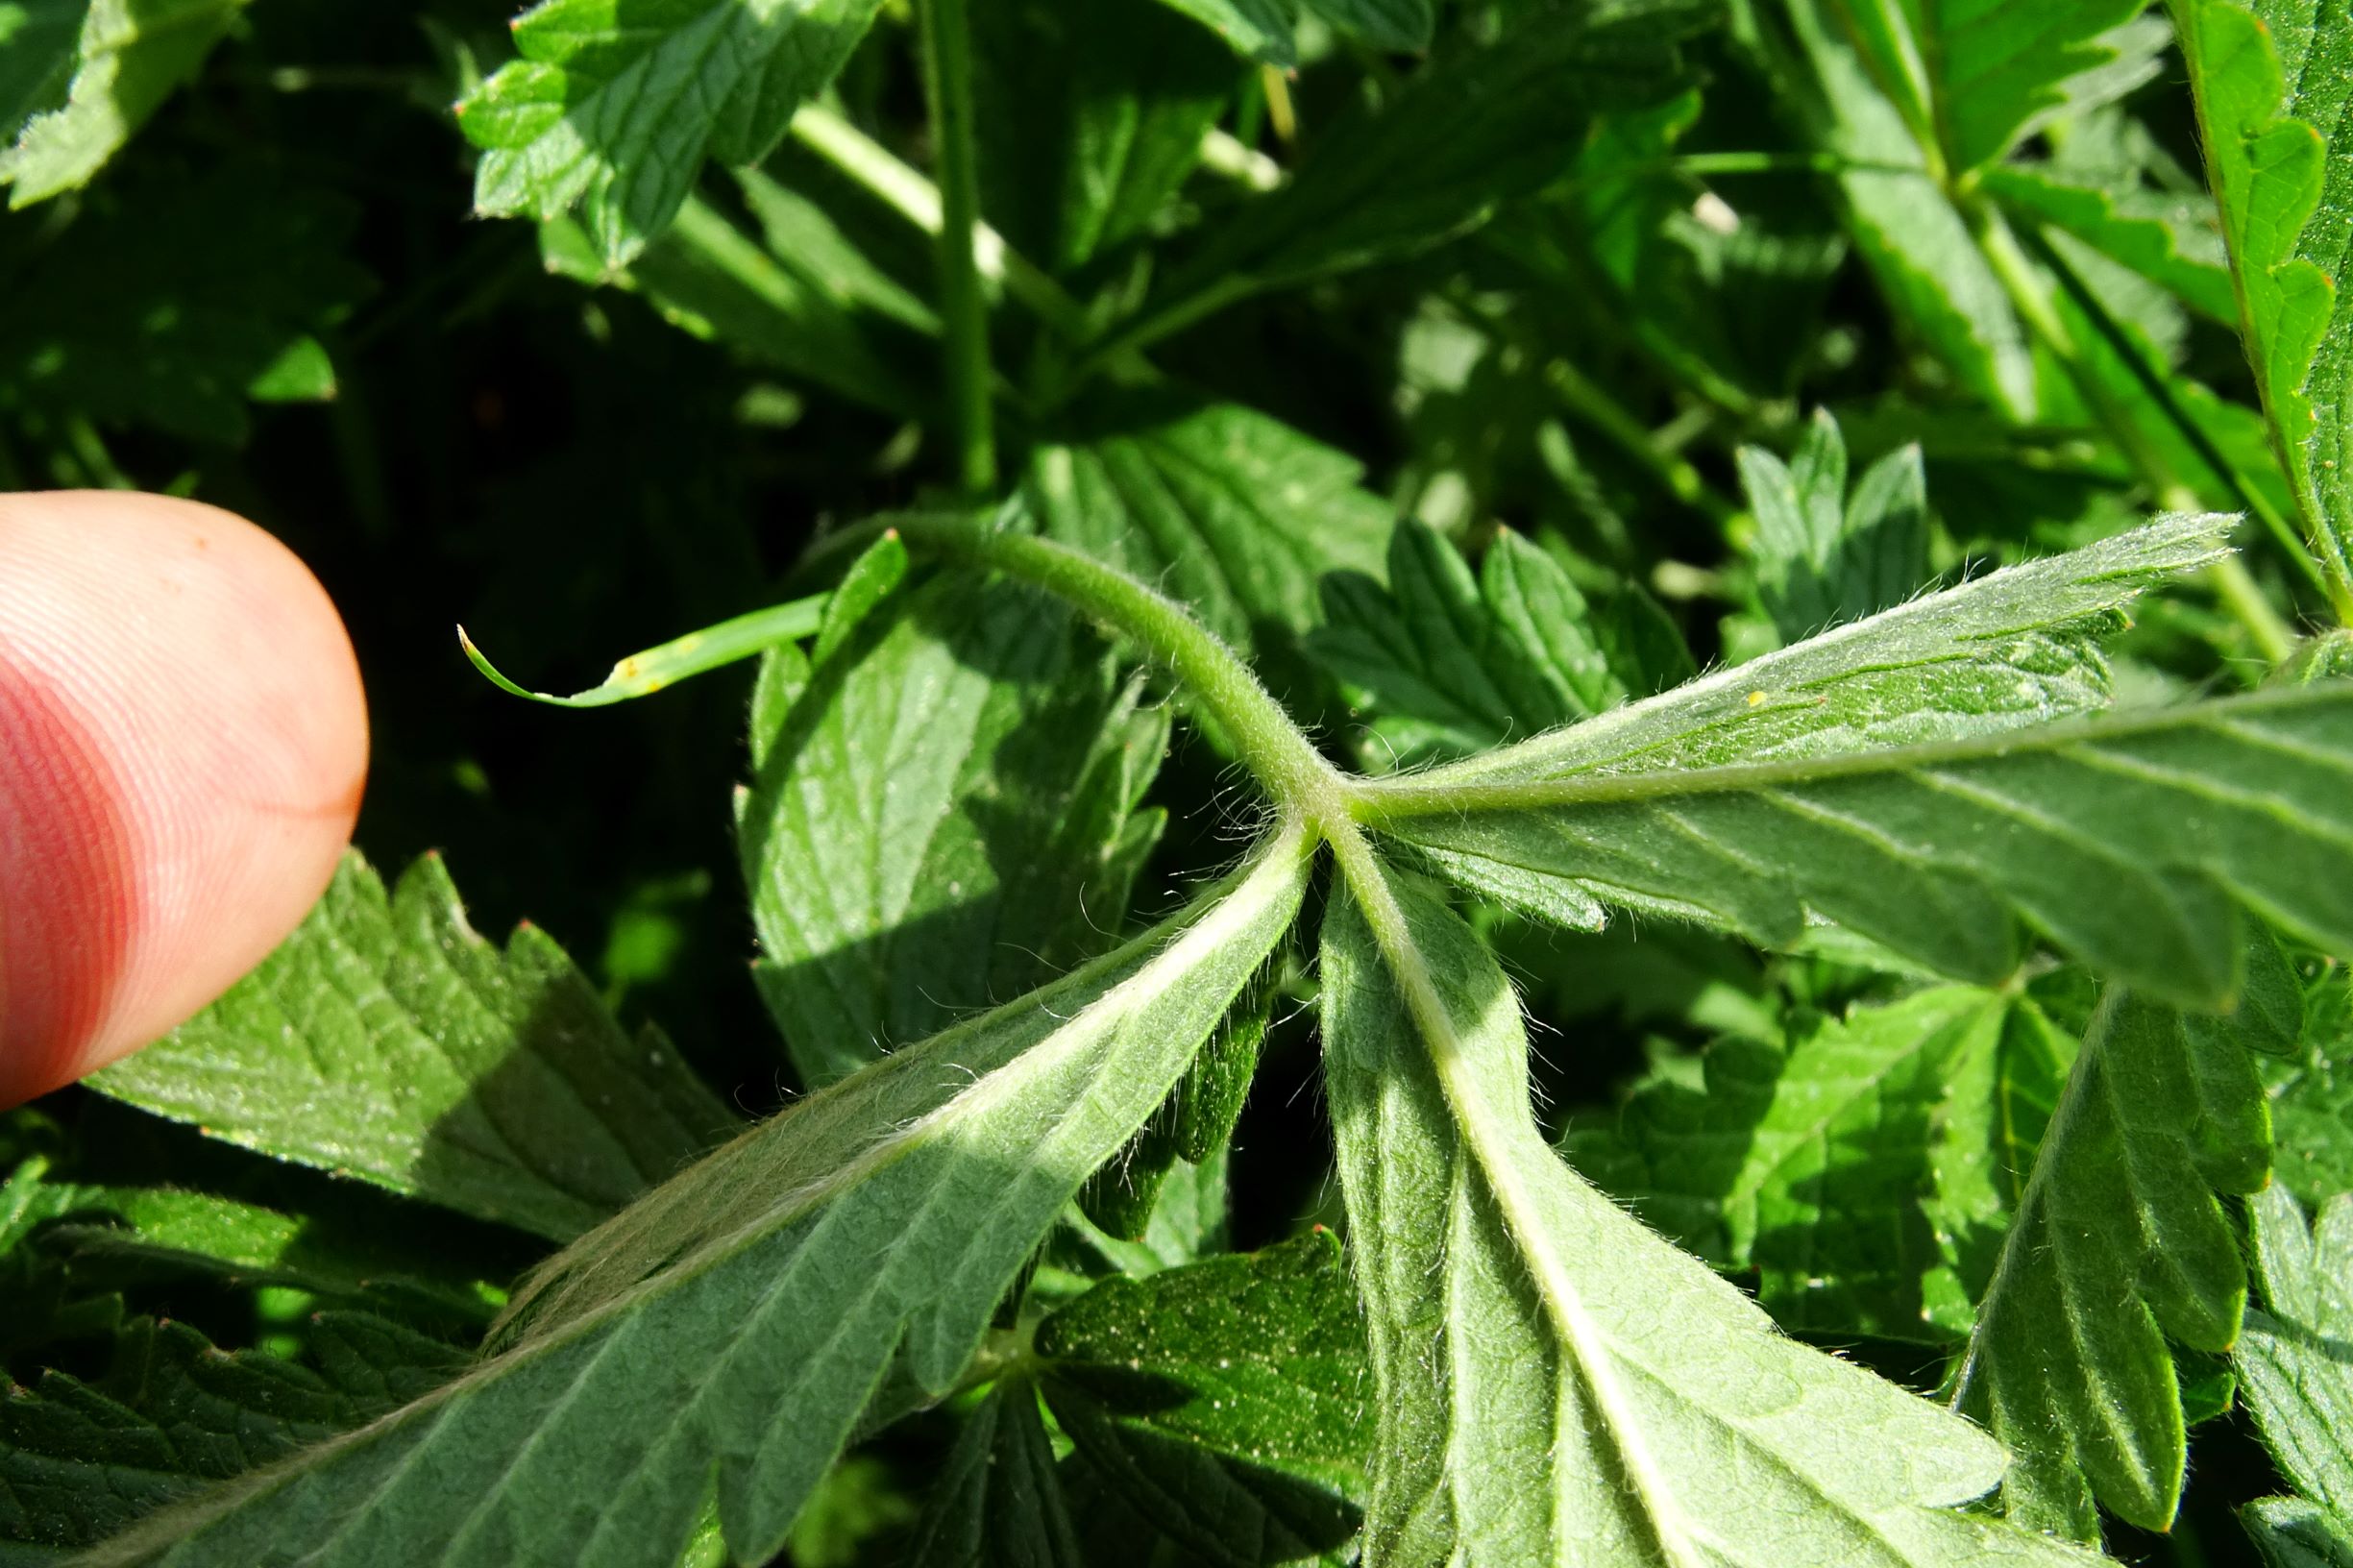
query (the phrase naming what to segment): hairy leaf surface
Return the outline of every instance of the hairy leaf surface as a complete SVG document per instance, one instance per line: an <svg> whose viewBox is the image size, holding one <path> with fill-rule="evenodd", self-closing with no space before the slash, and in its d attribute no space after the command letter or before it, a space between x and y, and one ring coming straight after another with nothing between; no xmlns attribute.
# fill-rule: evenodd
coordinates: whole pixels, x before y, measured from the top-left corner
<svg viewBox="0 0 2353 1568"><path fill-rule="evenodd" d="M2060 1563L2083 1561L2071 1549L1952 1507L1991 1489L2003 1469L1999 1449L1970 1424L1850 1364L1780 1336L1755 1304L1587 1187L1540 1138L1528 1100L1526 1042L1515 999L1493 959L1458 917L1358 847L1325 919L1323 1005L1327 1077L1379 1394L1382 1439L1364 1541L1367 1564L1623 1565Z"/></svg>
<svg viewBox="0 0 2353 1568"><path fill-rule="evenodd" d="M2186 1459L2186 1423L2169 1341L2218 1354L2237 1340L2245 1300L2245 1267L2218 1194L2254 1193L2268 1181L2268 1116L2251 1051L2282 1051L2293 1044L2298 1002L2292 972L2267 936L2250 945L2244 996L2232 1014L2217 1017L2182 1013L2112 987L2095 1016L2040 1145L1955 1377L1954 1406L1984 1420L2014 1456L2001 1499L2008 1514L2029 1527L2096 1539L2095 1501L2145 1529L2167 1529L2178 1505Z"/></svg>
<svg viewBox="0 0 2353 1568"><path fill-rule="evenodd" d="M895 1356L908 1383L935 1397L951 1385L980 1341L1000 1297L1090 1170L1113 1155L1167 1093L1189 1058L1295 916L1308 864L1301 839L1287 835L1236 878L1157 930L1045 989L901 1052L794 1106L654 1191L553 1261L520 1294L491 1357L455 1384L360 1433L152 1521L111 1543L94 1561L249 1564L273 1551L335 1563L619 1565L668 1568L689 1537L713 1474L726 1543L739 1559L763 1560L780 1549L796 1514L846 1439Z"/></svg>
<svg viewBox="0 0 2353 1568"><path fill-rule="evenodd" d="M511 31L521 58L502 67L458 106L459 124L483 154L477 166L475 202L483 214L524 214L546 221L576 207L600 255L613 266L625 262L671 223L709 157L734 165L757 162L775 145L800 103L830 81L879 10L879 0L669 0L632 9L611 0L544 0L516 18Z"/></svg>
<svg viewBox="0 0 2353 1568"><path fill-rule="evenodd" d="M526 924L502 952L472 931L442 861L430 855L412 865L389 897L375 871L353 850L314 911L262 965L204 1012L155 1044L86 1080L102 1091L241 1145L563 1240L578 1234L679 1168L737 1121L656 1033L626 1034L551 937Z"/></svg>

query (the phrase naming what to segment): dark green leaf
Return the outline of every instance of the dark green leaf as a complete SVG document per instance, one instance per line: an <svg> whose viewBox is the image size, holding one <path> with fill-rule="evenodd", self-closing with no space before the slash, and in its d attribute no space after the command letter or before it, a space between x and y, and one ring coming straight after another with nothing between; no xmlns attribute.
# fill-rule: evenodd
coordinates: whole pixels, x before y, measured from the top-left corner
<svg viewBox="0 0 2353 1568"><path fill-rule="evenodd" d="M656 1033L626 1034L550 936L526 924L502 953L468 927L456 892L438 856L418 860L391 894L356 852L350 852L318 907L258 968L165 1040L90 1078L91 1087L233 1142L563 1240L587 1229L694 1157L736 1120Z"/></svg>
<svg viewBox="0 0 2353 1568"><path fill-rule="evenodd" d="M737 802L739 843L762 953L755 974L805 1084L821 1085L1098 951L1120 933L1133 878L1158 836L1163 814L1138 808L1166 745L1167 710L1148 704L1066 607L1012 582L980 586L950 576L893 596L859 622L831 617L813 664L790 648L771 654L754 696L751 733L754 780Z"/></svg>
<svg viewBox="0 0 2353 1568"><path fill-rule="evenodd" d="M2005 207L2066 232L2119 263L2162 285L2212 319L2235 325L2238 310L2236 293L2210 204L2192 198L2137 189L2113 190L2073 183L2056 168L2036 163L2015 163L1985 170L1981 186Z"/></svg>
<svg viewBox="0 0 2353 1568"><path fill-rule="evenodd" d="M1296 0L1164 0L1165 4L1204 24L1238 52L1280 67L1287 67L1294 63L1293 35L1296 24Z"/></svg>
<svg viewBox="0 0 2353 1568"><path fill-rule="evenodd" d="M9 282L11 296L41 305L0 314L0 404L47 415L79 413L107 424L141 422L189 439L235 444L249 433L247 403L327 399L335 393L334 372L317 336L367 290L367 278L344 255L356 208L325 190L291 184L267 168L233 161L204 178L151 177L93 192L86 210Z"/></svg>
<svg viewBox="0 0 2353 1568"><path fill-rule="evenodd" d="M260 1351L222 1352L185 1324L138 1318L117 1335L108 1371L92 1384L52 1370L31 1388L10 1386L0 1401L0 1539L73 1548L92 1546L152 1509L213 1482L239 1476L421 1396L458 1372L464 1357L453 1348L364 1312L326 1312L310 1320L306 1358L299 1364Z"/></svg>
<svg viewBox="0 0 2353 1568"><path fill-rule="evenodd" d="M1160 1530L1212 1562L1243 1568L1312 1556L1343 1544L1356 1529L1355 1506L1371 1437L1361 1324L1333 1237L1321 1232L1256 1254L1217 1258L1136 1280L1112 1278L1047 1319L1037 1334L1048 1402L1101 1481Z"/></svg>
<svg viewBox="0 0 2353 1568"><path fill-rule="evenodd" d="M511 32L522 58L499 69L457 107L462 129L483 154L477 166L475 205L484 214L522 214L547 221L577 207L597 252L611 265L625 263L673 221L708 157L732 164L756 163L776 144L799 104L829 82L874 17L880 0L659 0L634 9L610 0L544 0L516 18Z"/></svg>
<svg viewBox="0 0 2353 1568"><path fill-rule="evenodd" d="M726 1545L739 1561L772 1556L895 1360L909 1386L933 1399L951 1387L981 1340L999 1301L1088 1172L1112 1156L1166 1094L1195 1049L1294 918L1309 865L1302 840L1287 835L1235 878L1156 931L1043 990L897 1054L794 1106L654 1191L553 1261L520 1294L492 1356L456 1383L352 1436L142 1524L91 1560L249 1566L266 1555L309 1556L315 1562L670 1568L694 1530L714 1475Z"/></svg>
<svg viewBox="0 0 2353 1568"><path fill-rule="evenodd" d="M2353 985L2341 968L2330 967L2308 988L2302 1042L2295 1056L2263 1063L2272 1103L2275 1179L2301 1203L2316 1209L2340 1192L2353 1191Z"/></svg>
<svg viewBox="0 0 2353 1568"><path fill-rule="evenodd" d="M1954 1406L1984 1420L2014 1456L2001 1499L2008 1515L2030 1527L2096 1540L2095 1500L2121 1518L2153 1531L2169 1527L2179 1502L2186 1459L2185 1421L2169 1340L2218 1354L2237 1340L2245 1301L2245 1269L2218 1194L2254 1193L2268 1181L2268 1118L2251 1050L2280 1050L2293 1041L2293 978L2270 939L2250 944L2244 1001L2221 1018L2181 1013L2112 988L2101 1001L2043 1137L1957 1372Z"/></svg>
<svg viewBox="0 0 2353 1568"><path fill-rule="evenodd" d="M913 1561L916 1568L1084 1568L1062 1494L1053 1449L1041 1418L1036 1390L1024 1380L1002 1381L968 1417L934 1486L933 1498L920 1530Z"/></svg>

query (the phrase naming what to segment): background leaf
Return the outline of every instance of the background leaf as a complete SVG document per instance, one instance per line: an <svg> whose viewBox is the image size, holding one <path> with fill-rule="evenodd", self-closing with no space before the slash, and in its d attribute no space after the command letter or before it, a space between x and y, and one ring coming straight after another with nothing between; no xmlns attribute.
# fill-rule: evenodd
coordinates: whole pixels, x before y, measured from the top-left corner
<svg viewBox="0 0 2353 1568"><path fill-rule="evenodd" d="M214 45L236 24L244 0L42 0L28 13L32 27L10 29L11 52L24 51L0 76L0 127L13 143L0 153L0 183L10 185L10 207L22 208L87 184L176 88L196 73Z"/></svg>
<svg viewBox="0 0 2353 1568"><path fill-rule="evenodd" d="M2267 1498L2249 1505L2242 1517L2273 1568L2310 1568L2353 1558L2353 1461L2342 1439L2353 1414L2353 1387L2341 1348L2353 1333L2353 1199L2340 1193L2323 1206L2310 1228L2295 1199L2276 1186L2253 1198L2247 1207L2266 1311L2248 1311L2244 1335L2234 1359L2247 1406L2281 1473L2303 1496Z"/></svg>
<svg viewBox="0 0 2353 1568"><path fill-rule="evenodd" d="M519 929L502 954L471 930L443 863L429 856L410 867L392 894L355 850L306 919L262 965L204 1012L156 1044L91 1078L93 1088L147 1110L200 1125L208 1135L562 1240L587 1229L698 1154L736 1120L655 1033L625 1034L555 943L535 926Z"/></svg>

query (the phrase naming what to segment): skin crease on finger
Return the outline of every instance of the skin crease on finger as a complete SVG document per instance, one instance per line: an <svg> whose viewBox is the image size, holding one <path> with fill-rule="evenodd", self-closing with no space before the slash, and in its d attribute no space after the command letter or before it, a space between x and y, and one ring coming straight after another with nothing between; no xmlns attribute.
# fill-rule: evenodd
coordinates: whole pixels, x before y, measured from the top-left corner
<svg viewBox="0 0 2353 1568"><path fill-rule="evenodd" d="M279 542L237 517L196 502L101 491L0 496L0 1108L49 1090L134 1050L208 1004L290 931L327 885L356 815L367 764L367 723L356 663L338 615L315 577Z"/></svg>

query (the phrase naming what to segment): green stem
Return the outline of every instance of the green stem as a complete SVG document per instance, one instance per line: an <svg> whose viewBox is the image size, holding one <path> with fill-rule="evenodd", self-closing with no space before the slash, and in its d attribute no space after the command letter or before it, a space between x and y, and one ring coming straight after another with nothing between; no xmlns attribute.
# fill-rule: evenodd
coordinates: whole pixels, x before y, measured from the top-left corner
<svg viewBox="0 0 2353 1568"><path fill-rule="evenodd" d="M973 98L966 0L919 0L925 87L939 164L942 224L938 247L941 303L948 388L948 419L961 490L975 500L993 495L997 482L992 417L987 310L976 256L978 195Z"/></svg>
<svg viewBox="0 0 2353 1568"><path fill-rule="evenodd" d="M2228 555L2207 569L2208 579L2221 600L2247 632L2259 653L2273 668L2286 664L2294 654L2299 640L2294 630L2276 611L2239 555Z"/></svg>
<svg viewBox="0 0 2353 1568"><path fill-rule="evenodd" d="M936 238L944 232L942 194L938 186L835 111L811 103L798 110L790 127L794 137L919 230ZM1084 306L984 222L973 227L975 263L983 281L999 286L1057 334L1077 342L1092 330Z"/></svg>
<svg viewBox="0 0 2353 1568"><path fill-rule="evenodd" d="M1602 387L1564 358L1555 358L1545 366L1545 380L1571 413L1605 436L1679 501L1706 514L1721 529L1730 530L1742 514L1738 507L1714 491L1690 461L1661 449L1651 432Z"/></svg>
<svg viewBox="0 0 2353 1568"><path fill-rule="evenodd" d="M982 523L966 519L930 517L902 519L897 526L908 543L974 564L993 568L1053 593L1140 645L1147 654L1173 672L1231 739L1243 763L1282 807L1315 828L1347 819L1352 787L1313 747L1241 660L1181 604L1128 576L1066 547L1028 535L993 531Z"/></svg>

